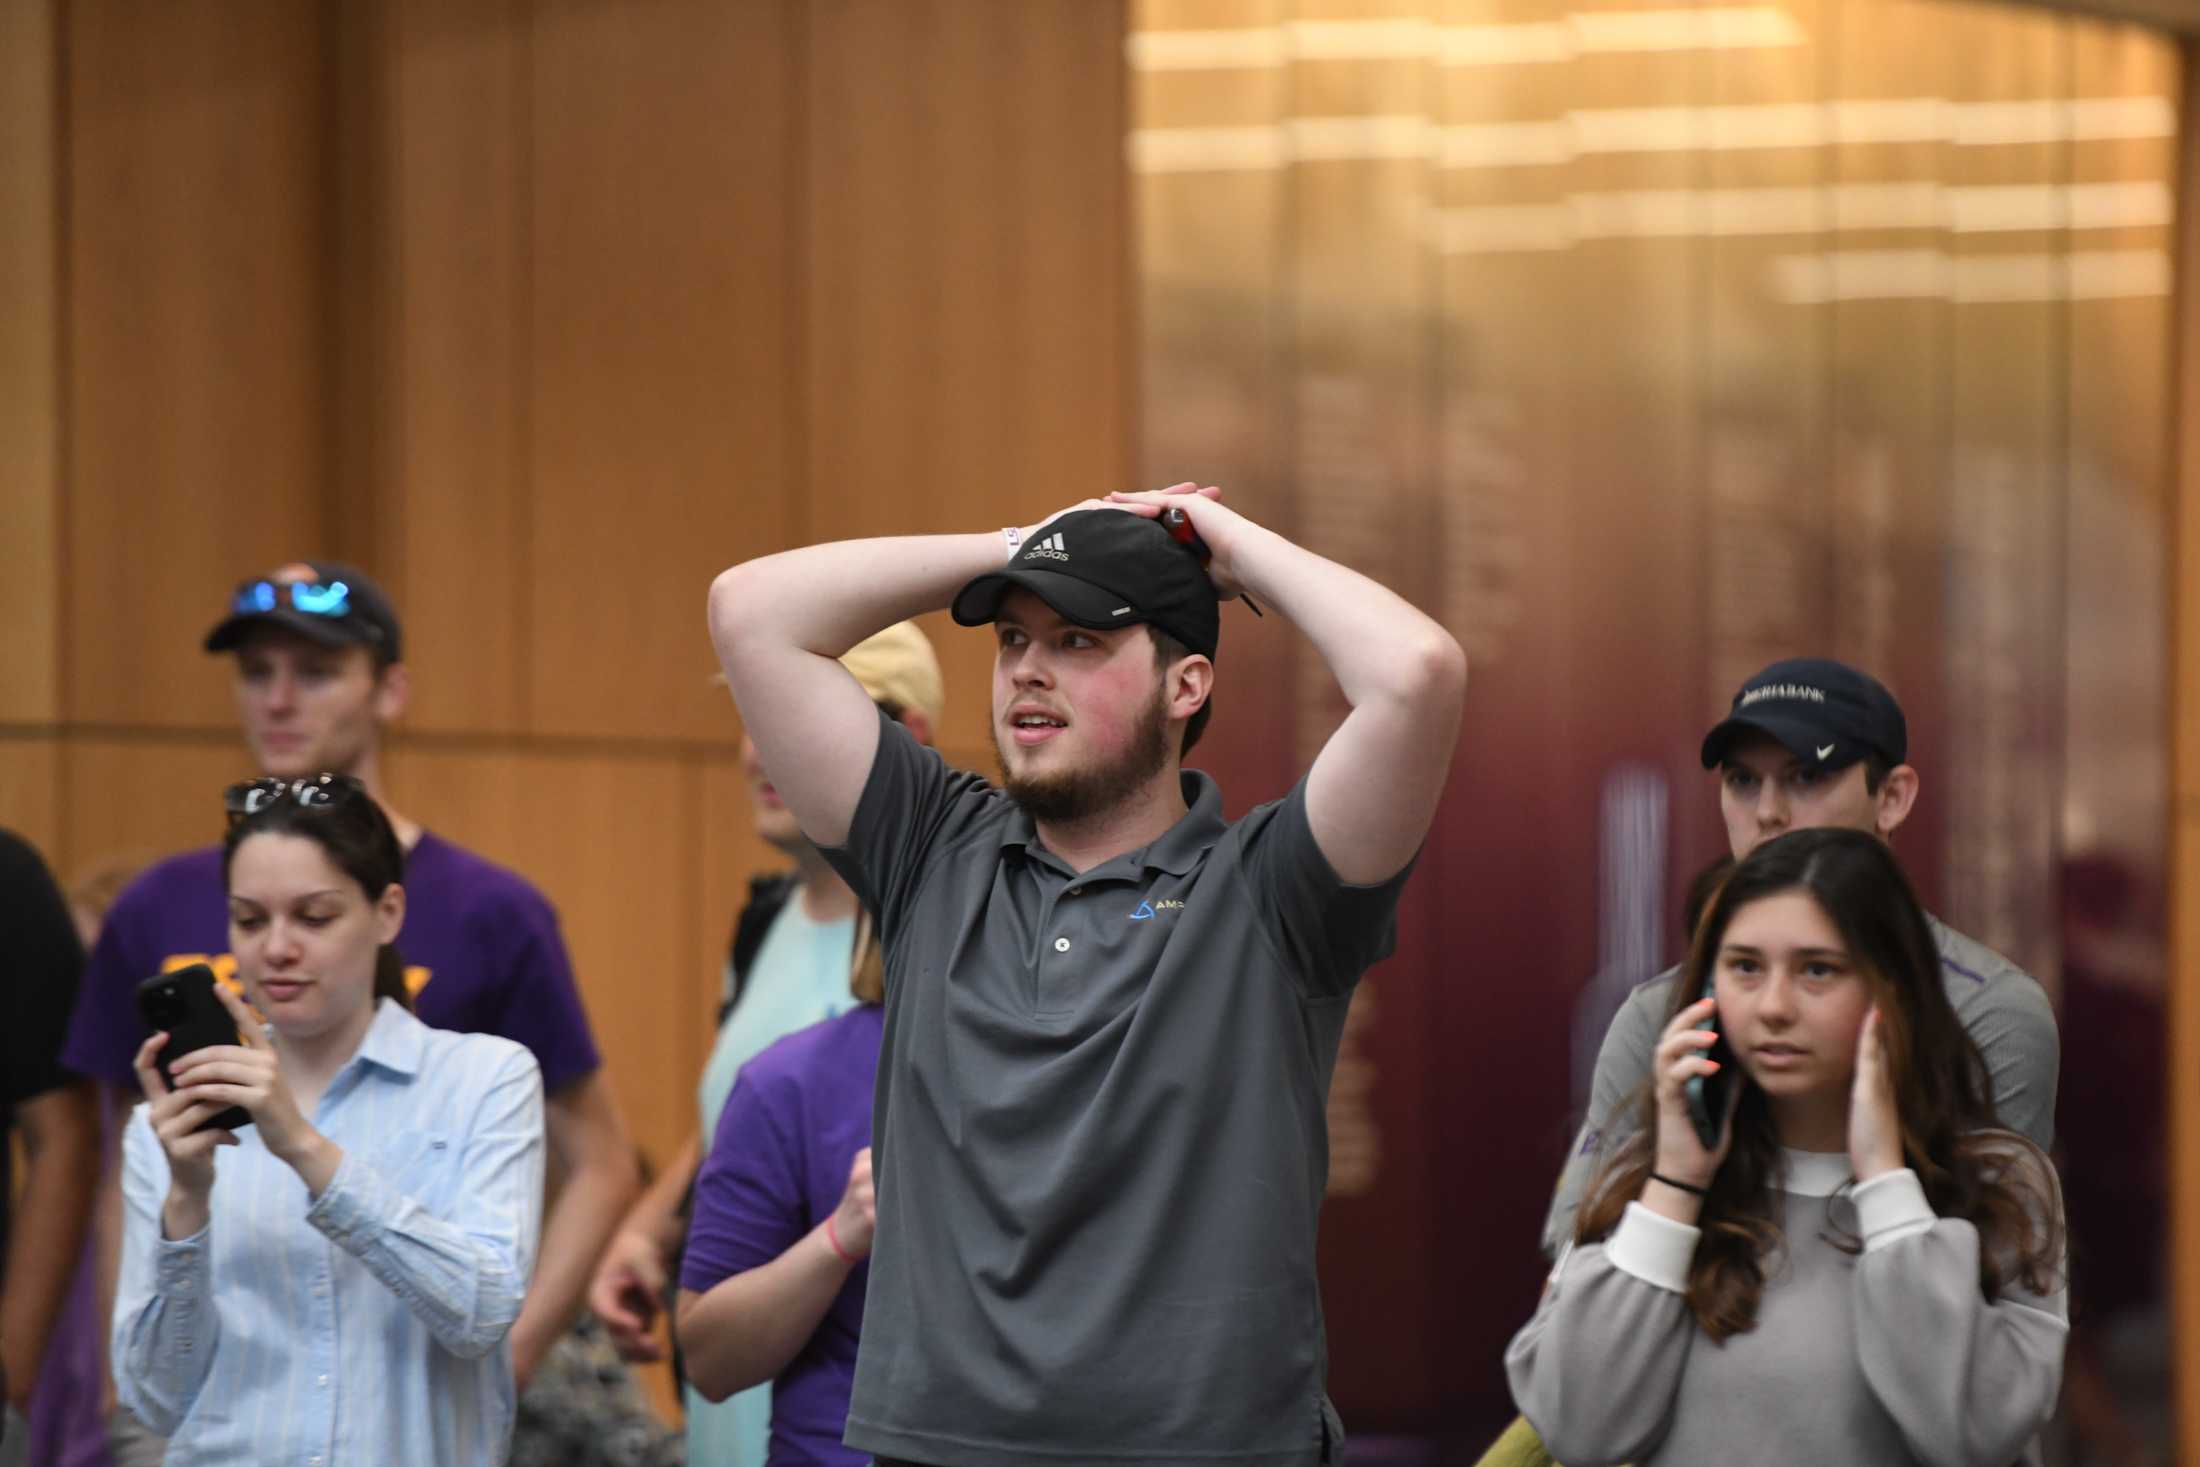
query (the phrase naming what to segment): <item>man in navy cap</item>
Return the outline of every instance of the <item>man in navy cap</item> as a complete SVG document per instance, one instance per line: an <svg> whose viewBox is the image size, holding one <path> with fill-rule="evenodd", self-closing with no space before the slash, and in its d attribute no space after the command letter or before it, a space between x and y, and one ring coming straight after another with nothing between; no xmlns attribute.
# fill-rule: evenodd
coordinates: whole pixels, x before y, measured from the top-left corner
<svg viewBox="0 0 2200 1467"><path fill-rule="evenodd" d="M1701 764L1719 775L1720 803L1734 859L1791 830L1831 827L1863 830L1888 840L1909 815L1919 794L1920 774L1909 764L1906 720L1894 696L1877 680L1836 660L1805 658L1776 662L1749 679L1736 694L1728 716L1708 733L1701 748ZM2051 1146L2059 1066L2059 1039L2052 1007L2037 981L1983 945L1930 916L1949 999L1990 1069L1998 1120L2044 1147ZM1545 1249L1555 1255L1571 1234L1573 1216L1615 1122L1623 1124L1628 1102L1648 1076L1653 1049L1666 1017L1676 967L1636 987L1615 1017L1599 1052L1588 1115L1555 1192L1544 1234Z"/></svg>
<svg viewBox="0 0 2200 1467"><path fill-rule="evenodd" d="M1324 1101L1354 983L1393 945L1395 902L1443 788L1464 700L1465 656L1445 630L1388 590L1241 517L1210 491L1183 486L1083 505L1027 531L841 542L789 551L727 570L710 595L712 634L750 735L803 828L877 913L886 953L885 1017L872 1126L877 1218L846 1444L879 1460L961 1467L1134 1460L1148 1467L1308 1467L1335 1459L1342 1432L1325 1394L1326 1354L1313 1248L1327 1160ZM1226 823L1215 782L1180 762L1205 719L1216 677L1220 599L1253 592L1305 630L1352 709L1290 793ZM995 644L990 720L1003 782L955 770L881 714L834 657L879 626L946 605L963 625L991 625ZM1156 522L1171 509L1212 560Z"/></svg>

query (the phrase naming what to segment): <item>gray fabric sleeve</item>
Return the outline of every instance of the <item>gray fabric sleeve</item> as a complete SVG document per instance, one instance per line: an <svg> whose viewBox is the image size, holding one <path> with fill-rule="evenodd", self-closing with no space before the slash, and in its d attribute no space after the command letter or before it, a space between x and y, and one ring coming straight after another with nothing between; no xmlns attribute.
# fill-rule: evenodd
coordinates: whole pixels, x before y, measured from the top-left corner
<svg viewBox="0 0 2200 1467"><path fill-rule="evenodd" d="M1510 1341L1504 1362L1515 1404L1537 1432L1552 1457L1570 1467L1625 1463L1647 1457L1669 1431L1679 1386L1697 1328L1681 1294L1648 1281L1618 1266L1605 1243L1568 1249L1555 1269L1534 1318Z"/></svg>
<svg viewBox="0 0 2200 1467"><path fill-rule="evenodd" d="M1545 1255L1556 1258L1571 1236L1574 1217L1588 1183L1609 1148L1632 1129L1633 1121L1626 1109L1646 1081L1675 974L1670 972L1635 988L1615 1015L1600 1048L1593 1080L1588 1115L1570 1150L1554 1192L1542 1235Z"/></svg>
<svg viewBox="0 0 2200 1467"><path fill-rule="evenodd" d="M2006 1284L2001 1297L1988 1302L1979 1290L1979 1233L1969 1221L1939 1217L1919 1231L1905 1210L1931 1215L1913 1181L1908 1209L1896 1198L1877 1212L1859 1207L1865 1242L1854 1284L1855 1329L1860 1365L1873 1393L1920 1461L1936 1467L2007 1467L2040 1431L2057 1405L2068 1326L2067 1291L2063 1278L2047 1296L2030 1294L2020 1283ZM2051 1168L2028 1149L2014 1167L2029 1178L2060 1231L2060 1204Z"/></svg>
<svg viewBox="0 0 2200 1467"><path fill-rule="evenodd" d="M2024 1135L2043 1149L2051 1148L2059 1077L2059 1034L2053 1008L2042 986L2028 975L2012 968L1977 987L1957 1005L1959 1017L1981 1052L1990 1074L1993 1103L1999 1125Z"/></svg>

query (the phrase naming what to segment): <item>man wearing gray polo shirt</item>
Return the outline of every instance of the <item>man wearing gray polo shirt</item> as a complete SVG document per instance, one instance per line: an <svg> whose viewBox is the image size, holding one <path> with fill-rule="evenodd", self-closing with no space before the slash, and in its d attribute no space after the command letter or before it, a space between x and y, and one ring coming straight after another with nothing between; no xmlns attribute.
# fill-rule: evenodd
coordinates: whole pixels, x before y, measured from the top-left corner
<svg viewBox="0 0 2200 1467"><path fill-rule="evenodd" d="M880 1459L961 1467L1311 1465L1334 1460L1342 1433L1325 1395L1326 1351L1313 1255L1327 1162L1323 1107L1346 1008L1359 974L1390 950L1396 899L1440 793L1458 730L1466 662L1453 638L1393 593L1238 516L1213 490L1184 486L1081 504L1027 530L828 543L751 561L723 573L710 594L712 634L749 732L806 830L878 914L886 945L887 1002L872 1129L879 1217L846 1442ZM1339 682L1352 710L1290 794L1226 824L1214 781L1179 764L1207 717L1222 598L1257 595L1302 628ZM995 627L991 722L1002 784L954 770L884 719L832 658L879 626L951 604L957 622Z"/></svg>

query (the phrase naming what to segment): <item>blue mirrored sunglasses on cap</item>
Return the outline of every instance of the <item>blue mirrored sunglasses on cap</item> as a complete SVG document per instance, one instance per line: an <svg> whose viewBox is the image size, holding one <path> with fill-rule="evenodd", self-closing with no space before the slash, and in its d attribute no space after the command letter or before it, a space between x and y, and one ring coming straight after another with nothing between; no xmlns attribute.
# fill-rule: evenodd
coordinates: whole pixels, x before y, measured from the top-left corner
<svg viewBox="0 0 2200 1467"><path fill-rule="evenodd" d="M271 613L286 601L293 610L312 615L337 618L353 612L349 586L342 581L320 582L300 581L280 583L266 580L242 582L233 598L233 611L242 614Z"/></svg>

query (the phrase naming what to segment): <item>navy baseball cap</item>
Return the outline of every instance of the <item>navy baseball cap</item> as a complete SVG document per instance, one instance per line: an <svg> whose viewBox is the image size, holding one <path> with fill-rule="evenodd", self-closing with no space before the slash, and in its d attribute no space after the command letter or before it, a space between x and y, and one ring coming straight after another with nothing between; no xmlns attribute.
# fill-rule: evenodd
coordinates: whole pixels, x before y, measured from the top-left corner
<svg viewBox="0 0 2200 1467"><path fill-rule="evenodd" d="M968 627L996 621L1002 599L1011 588L1028 589L1069 622L1098 630L1144 623L1160 628L1191 651L1213 658L1220 638L1217 594L1195 550L1173 538L1157 519L1111 508L1069 512L1048 523L1003 569L978 576L959 589L950 607L955 622Z"/></svg>
<svg viewBox="0 0 2200 1467"><path fill-rule="evenodd" d="M1735 696L1728 717L1711 730L1702 743L1701 760L1705 769L1719 768L1736 739L1755 732L1771 736L1806 766L1832 772L1875 753L1894 766L1907 761L1907 722L1895 697L1875 678L1832 659L1800 658L1775 662L1747 680Z"/></svg>
<svg viewBox="0 0 2200 1467"><path fill-rule="evenodd" d="M382 666L401 661L401 628L393 606L373 579L354 567L337 562L316 560L290 563L265 577L244 582L233 591L227 615L205 636L204 650L216 653L234 649L256 626L271 625L284 628L326 647L367 646Z"/></svg>

